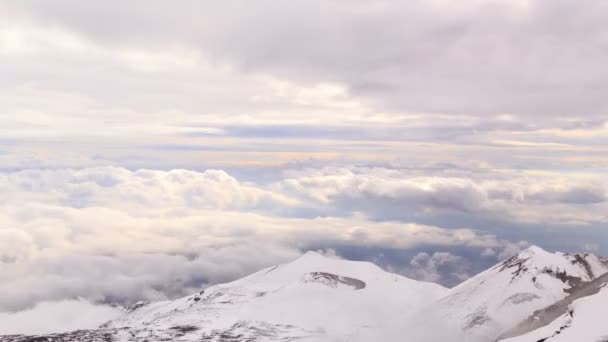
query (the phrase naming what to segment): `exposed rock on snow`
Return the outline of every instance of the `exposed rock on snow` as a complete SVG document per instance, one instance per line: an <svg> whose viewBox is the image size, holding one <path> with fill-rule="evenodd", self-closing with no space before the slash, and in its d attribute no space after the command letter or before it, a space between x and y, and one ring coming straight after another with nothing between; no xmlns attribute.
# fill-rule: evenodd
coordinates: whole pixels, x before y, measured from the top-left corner
<svg viewBox="0 0 608 342"><path fill-rule="evenodd" d="M356 290L365 289L366 283L358 279L348 277L340 276L334 274L323 272L312 272L305 275L305 282L314 282L324 284L328 286L334 287L338 287L340 285L345 285L351 287Z"/></svg>
<svg viewBox="0 0 608 342"><path fill-rule="evenodd" d="M544 309L537 311L526 320L504 335L504 341L515 342L529 341L533 342L540 341L608 341L608 329L605 318L608 311L608 273L581 287L562 300ZM584 336L579 335L580 331L586 332ZM520 336L515 338L507 339L511 336ZM590 319L586 315L594 317Z"/></svg>

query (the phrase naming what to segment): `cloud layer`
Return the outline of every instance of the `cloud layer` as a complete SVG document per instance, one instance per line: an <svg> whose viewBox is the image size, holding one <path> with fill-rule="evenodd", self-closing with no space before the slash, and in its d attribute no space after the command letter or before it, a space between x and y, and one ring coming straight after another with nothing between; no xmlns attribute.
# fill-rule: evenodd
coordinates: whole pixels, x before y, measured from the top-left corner
<svg viewBox="0 0 608 342"><path fill-rule="evenodd" d="M446 231L439 228L412 224L374 223L362 218L312 218L288 217L307 207L300 200L250 184L242 183L222 171L195 172L182 170L133 172L117 167L75 170L34 170L3 174L0 187L7 196L1 204L2 238L1 258L4 270L0 284L5 295L0 305L4 309L16 310L43 300L55 300L78 297L107 302L125 302L142 299L160 299L184 294L206 284L229 280L268 265L293 258L308 244L320 241L344 241L354 244L392 245L406 247L423 243L450 244L473 243L481 237L469 230Z"/></svg>
<svg viewBox="0 0 608 342"><path fill-rule="evenodd" d="M603 179L589 175L571 175L500 172L489 174L452 170L434 175L432 170L417 172L380 168L325 168L297 173L278 183L278 188L285 192L304 197L327 207L329 211L336 210L348 213L358 211L379 219L390 217L405 220L422 216L439 217L451 214L490 218L507 221L555 224L605 222L608 202L608 187Z"/></svg>
<svg viewBox="0 0 608 342"><path fill-rule="evenodd" d="M368 248L414 251L425 246L437 252L430 254L421 252L412 259L409 268L388 259L385 266L419 278L453 284L484 265L463 266L468 262L460 254L476 253L492 262L525 246L525 235L513 236L484 227L488 219L505 224L532 223L562 227L599 224L606 221L606 188L601 179L573 178L565 180L560 176L503 174L475 177L463 171L459 174L422 176L405 170L354 167L348 168L296 169L286 172L279 180L265 184L240 181L223 171L153 170L130 171L116 166L84 169L26 170L0 174L0 188L5 195L0 203L0 260L4 269L0 278L0 290L7 295L0 300L1 310L21 310L41 301L83 298L96 302L123 304L140 300L156 300L184 295L206 285L231 280L266 266L293 259L305 250L341 246L342 250ZM469 225L453 226L455 216ZM455 268L447 273L439 272L446 268Z"/></svg>
<svg viewBox="0 0 608 342"><path fill-rule="evenodd" d="M391 108L419 112L481 113L559 116L577 115L600 116L606 111L601 91L608 77L601 70L605 58L606 32L603 20L608 8L602 1L590 1L583 4L566 1L502 1L467 0L456 5L447 1L371 2L331 1L292 1L288 5L262 0L253 7L245 1L229 1L213 4L187 1L178 7L160 2L137 2L87 7L77 1L63 0L52 4L41 1L25 1L5 6L4 10L13 21L20 19L69 30L104 44L116 46L143 46L154 49L164 45L185 46L221 63L229 63L247 71L261 71L304 82L315 82L320 79L334 80L348 85L353 91ZM163 58L144 59L138 66L143 70L162 70ZM187 52L168 64L173 68L190 65ZM111 26L97 21L100 12ZM125 57L138 62L136 53Z"/></svg>

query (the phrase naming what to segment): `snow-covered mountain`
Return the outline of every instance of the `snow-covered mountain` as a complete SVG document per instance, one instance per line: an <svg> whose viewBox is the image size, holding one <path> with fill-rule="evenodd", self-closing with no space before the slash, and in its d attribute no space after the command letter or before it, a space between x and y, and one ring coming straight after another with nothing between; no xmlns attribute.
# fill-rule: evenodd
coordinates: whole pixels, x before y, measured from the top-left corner
<svg viewBox="0 0 608 342"><path fill-rule="evenodd" d="M533 247L450 289L435 284L417 281L384 271L371 263L333 259L311 252L290 263L269 268L233 282L210 287L195 294L177 300L151 303L138 303L126 309L122 316L102 325L99 329L36 337L18 336L0 336L0 342L51 341L356 341L470 341L489 342L518 333L545 338L566 325L574 332L593 322L586 318L599 310L608 311L587 298L577 299L589 295L606 305L608 290L603 290L608 276L599 277L608 271L605 261L591 254L549 253L537 247ZM543 327L534 317L541 317L549 323L555 317L555 322ZM574 316L569 308L574 300ZM560 309L542 311L553 306ZM508 342L529 341L515 339Z"/></svg>
<svg viewBox="0 0 608 342"><path fill-rule="evenodd" d="M579 287L608 272L608 267L601 259L591 254L578 254L550 253L534 246L517 255L471 278L452 289L436 303L429 305L420 315L424 320L414 324L419 327L428 322L427 329L422 329L422 335L417 338L422 341L435 341L439 339L454 341L476 342L495 341L498 337L524 320L535 311L549 306L562 299ZM442 321L441 337L433 326Z"/></svg>
<svg viewBox="0 0 608 342"><path fill-rule="evenodd" d="M228 340L232 338L270 340L298 339L311 340L350 340L354 336L366 334L366 330L375 331L382 328L383 322L391 321L396 314L410 314L419 309L430 300L437 299L446 293L447 289L435 284L416 281L394 274L388 273L371 263L328 259L312 251L291 263L266 269L234 282L209 288L197 294L174 301L143 305L124 317L106 324L106 328L130 328L129 332L137 337L146 338L174 337L178 333L185 340L189 335L195 340L203 336L208 340Z"/></svg>

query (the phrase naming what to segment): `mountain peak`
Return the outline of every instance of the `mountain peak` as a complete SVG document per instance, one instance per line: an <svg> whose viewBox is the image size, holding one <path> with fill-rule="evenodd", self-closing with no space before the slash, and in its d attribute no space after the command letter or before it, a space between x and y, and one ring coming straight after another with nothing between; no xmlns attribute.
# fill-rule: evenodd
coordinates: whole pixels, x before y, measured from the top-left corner
<svg viewBox="0 0 608 342"><path fill-rule="evenodd" d="M524 250L518 254L520 258L526 258L530 257L544 255L551 254L553 254L549 252L536 245L531 245L531 246Z"/></svg>
<svg viewBox="0 0 608 342"><path fill-rule="evenodd" d="M531 246L522 252L471 278L450 290L449 294L440 301L440 309L434 308L440 313L439 320L449 320L455 328L449 335L462 336L459 340L478 341L488 341L488 335L497 338L500 331L518 324L525 317L554 303L565 298L607 271L608 267L594 254L569 254L557 252L549 252L537 246Z"/></svg>
<svg viewBox="0 0 608 342"><path fill-rule="evenodd" d="M317 251L312 250L308 250L310 251L307 251L300 256L300 258L324 258L331 259Z"/></svg>
<svg viewBox="0 0 608 342"><path fill-rule="evenodd" d="M372 274L385 273L382 269L373 263L365 261L354 261L340 258L331 254L327 255L316 251L307 251L296 259L279 266L281 269L295 273L312 272L327 272L334 273L345 276L351 275L364 276L368 276Z"/></svg>
<svg viewBox="0 0 608 342"><path fill-rule="evenodd" d="M316 251L307 251L295 259L283 265L283 267L292 265L295 266L297 265L303 267L311 267L332 264L342 260L336 257L334 258L324 255Z"/></svg>
<svg viewBox="0 0 608 342"><path fill-rule="evenodd" d="M533 245L516 255L497 265L500 271L510 271L513 276L513 280L524 274L531 274L535 275L539 272L555 276L561 279L571 277L580 278L581 281L589 281L606 272L606 267L597 256L590 254L570 254L558 252L549 252L537 246Z"/></svg>

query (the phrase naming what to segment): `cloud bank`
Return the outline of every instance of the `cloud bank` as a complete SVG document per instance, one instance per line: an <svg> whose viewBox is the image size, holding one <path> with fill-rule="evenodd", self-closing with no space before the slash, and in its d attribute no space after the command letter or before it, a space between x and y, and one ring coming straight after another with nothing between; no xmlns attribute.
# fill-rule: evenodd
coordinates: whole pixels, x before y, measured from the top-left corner
<svg viewBox="0 0 608 342"><path fill-rule="evenodd" d="M81 300L74 300L70 301L46 302L39 302L34 308L14 313L6 313L0 312L0 334L45 334L67 332L82 329L93 329L110 320L119 317L121 311L114 307L99 305L94 305L88 302Z"/></svg>
<svg viewBox="0 0 608 342"><path fill-rule="evenodd" d="M371 248L411 251L424 247L434 249L434 254L420 252L412 258L409 269L389 260L385 266L418 278L452 284L464 278L482 265L467 266L463 250L495 260L521 248L525 235L515 238L484 227L488 217L506 224L529 222L561 226L603 223L606 219L606 189L600 179L570 179L567 183L560 176L503 174L478 177L462 174L422 176L405 170L354 167L293 170L285 173L280 180L264 184L241 181L223 171L155 170L132 171L114 166L82 169L26 170L0 174L0 188L5 195L0 202L0 261L4 270L0 276L1 309L12 311L25 309L43 301L83 298L96 303L126 304L141 300L159 300L184 295L208 285L231 280L270 265L291 260L307 250L340 246L344 249ZM455 227L449 223L456 216L465 217L470 224ZM439 270L456 267L444 278Z"/></svg>
<svg viewBox="0 0 608 342"><path fill-rule="evenodd" d="M368 211L362 206L351 207L327 201L328 186L336 194L348 190L329 180L323 189L307 184L305 194L286 187L294 178L266 185L242 182L222 171L152 170L131 171L114 167L85 169L29 170L1 174L0 187L6 196L0 203L1 243L0 254L3 270L0 280L0 290L7 295L0 300L1 310L21 310L42 301L83 298L95 302L123 304L141 300L157 300L184 295L207 285L231 280L266 266L293 259L303 251L334 243L347 246L409 249L425 245L440 247L468 246L472 248L505 250L510 244L492 234L465 227L448 229L406 220L372 220L369 215L385 206L372 192L367 200ZM419 202L416 195L400 198L402 207L424 212L427 201ZM449 188L445 196L449 202ZM327 207L335 208L329 214Z"/></svg>

